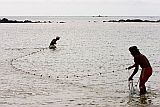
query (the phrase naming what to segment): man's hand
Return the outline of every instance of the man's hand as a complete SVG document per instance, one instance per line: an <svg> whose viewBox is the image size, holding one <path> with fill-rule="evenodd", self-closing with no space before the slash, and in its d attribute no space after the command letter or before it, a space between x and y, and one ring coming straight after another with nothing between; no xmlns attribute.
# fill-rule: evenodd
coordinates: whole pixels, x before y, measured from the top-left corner
<svg viewBox="0 0 160 107"><path fill-rule="evenodd" d="M132 68L132 66L131 66L127 68L128 70Z"/></svg>

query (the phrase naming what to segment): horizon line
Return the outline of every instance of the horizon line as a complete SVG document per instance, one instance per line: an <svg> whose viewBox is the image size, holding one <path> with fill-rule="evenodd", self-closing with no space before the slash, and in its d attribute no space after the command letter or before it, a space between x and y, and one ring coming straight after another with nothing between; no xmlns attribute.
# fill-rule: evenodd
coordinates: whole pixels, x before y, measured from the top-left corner
<svg viewBox="0 0 160 107"><path fill-rule="evenodd" d="M26 16L39 17L45 16L48 17L67 17L65 16L70 17L122 17L120 16L126 17L124 16L129 17L136 17L134 16L142 17L147 16L145 17L152 16L159 16L160 18L160 15L0 15L0 17L3 16L21 16L25 17Z"/></svg>

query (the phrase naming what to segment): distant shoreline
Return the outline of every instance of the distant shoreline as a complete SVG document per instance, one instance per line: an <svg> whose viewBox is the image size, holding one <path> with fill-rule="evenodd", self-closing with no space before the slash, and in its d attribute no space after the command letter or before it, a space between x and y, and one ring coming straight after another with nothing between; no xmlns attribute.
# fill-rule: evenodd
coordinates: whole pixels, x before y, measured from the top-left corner
<svg viewBox="0 0 160 107"><path fill-rule="evenodd" d="M0 19L0 23L46 23L46 21L43 22L39 21L35 21L35 22L28 20L20 21L14 20L10 20L6 18L2 18L4 19ZM52 23L50 21L47 22Z"/></svg>
<svg viewBox="0 0 160 107"><path fill-rule="evenodd" d="M2 18L4 19L0 19L0 23L53 23L50 21L42 21L44 22L38 21L32 21L28 20L20 21L14 20L10 20L6 18ZM125 19L121 19L119 20L108 20L110 21L103 20L103 22L155 22L153 23L158 22L160 22L160 19L155 21L151 20L147 20L137 19L131 19L123 20ZM94 17L109 17L107 16L91 16ZM67 23L63 21L59 22L56 23Z"/></svg>
<svg viewBox="0 0 160 107"><path fill-rule="evenodd" d="M160 22L160 20L155 21L151 20L147 20L135 19L131 19L123 20L125 19L122 19L118 20L110 20L107 22Z"/></svg>

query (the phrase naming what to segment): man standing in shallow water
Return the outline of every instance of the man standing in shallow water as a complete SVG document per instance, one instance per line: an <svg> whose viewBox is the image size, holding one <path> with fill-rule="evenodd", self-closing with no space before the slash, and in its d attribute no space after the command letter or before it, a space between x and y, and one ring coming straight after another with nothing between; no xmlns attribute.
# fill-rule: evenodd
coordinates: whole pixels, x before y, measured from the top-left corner
<svg viewBox="0 0 160 107"><path fill-rule="evenodd" d="M131 53L131 54L134 58L134 60L135 64L127 68L129 69L134 68L135 66L135 68L132 74L129 78L128 80L130 80L128 81L132 80L133 76L138 72L139 66L139 64L142 69L139 80L140 80L139 85L140 91L140 95L144 94L146 93L146 89L145 84L150 76L152 75L152 68L147 58L145 57L147 56L145 56L139 52L139 48L138 50L136 46L133 46L129 48L129 50Z"/></svg>

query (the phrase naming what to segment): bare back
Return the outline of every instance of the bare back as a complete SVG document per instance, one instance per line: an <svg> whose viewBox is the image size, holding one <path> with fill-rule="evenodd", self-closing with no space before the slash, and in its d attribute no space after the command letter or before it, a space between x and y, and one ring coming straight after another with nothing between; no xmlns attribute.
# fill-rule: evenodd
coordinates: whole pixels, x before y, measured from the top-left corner
<svg viewBox="0 0 160 107"><path fill-rule="evenodd" d="M142 67L140 68L144 68L151 67L151 66L148 60L145 55L139 54L140 55L136 55L135 59L136 57L138 61L138 64Z"/></svg>

